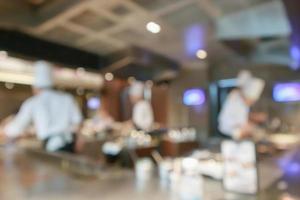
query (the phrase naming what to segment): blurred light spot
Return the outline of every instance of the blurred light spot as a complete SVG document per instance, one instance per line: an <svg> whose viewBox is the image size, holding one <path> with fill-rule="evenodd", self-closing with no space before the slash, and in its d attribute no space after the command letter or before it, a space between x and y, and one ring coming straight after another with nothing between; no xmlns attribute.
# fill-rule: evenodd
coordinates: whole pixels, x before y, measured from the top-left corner
<svg viewBox="0 0 300 200"><path fill-rule="evenodd" d="M105 80L108 81L112 81L114 79L114 75L113 74L109 72L110 73L106 73L105 76Z"/></svg>
<svg viewBox="0 0 300 200"><path fill-rule="evenodd" d="M207 52L205 50L201 50L201 49L197 51L196 56L200 59L205 59L207 56Z"/></svg>
<svg viewBox="0 0 300 200"><path fill-rule="evenodd" d="M101 103L99 98L97 97L92 97L89 99L88 100L87 104L89 109L94 110L96 110L100 107Z"/></svg>
<svg viewBox="0 0 300 200"><path fill-rule="evenodd" d="M279 83L274 86L273 91L273 99L277 102L287 102L300 101L300 83L299 83L293 82L295 83Z"/></svg>
<svg viewBox="0 0 300 200"><path fill-rule="evenodd" d="M294 46L291 47L290 52L290 53L292 60L291 68L295 70L299 69L300 67L300 49L299 47L294 45Z"/></svg>
<svg viewBox="0 0 300 200"><path fill-rule="evenodd" d="M286 159L282 158L284 159L279 160L279 165L281 169L282 169L285 174L292 175L300 175L300 163L291 159Z"/></svg>
<svg viewBox="0 0 300 200"><path fill-rule="evenodd" d="M152 21L148 23L147 23L146 27L149 32L156 34L160 32L161 30L161 26L158 24Z"/></svg>
<svg viewBox="0 0 300 200"><path fill-rule="evenodd" d="M183 100L183 103L188 106L194 106L201 105L205 103L205 94L204 90L200 89L190 89L184 92Z"/></svg>

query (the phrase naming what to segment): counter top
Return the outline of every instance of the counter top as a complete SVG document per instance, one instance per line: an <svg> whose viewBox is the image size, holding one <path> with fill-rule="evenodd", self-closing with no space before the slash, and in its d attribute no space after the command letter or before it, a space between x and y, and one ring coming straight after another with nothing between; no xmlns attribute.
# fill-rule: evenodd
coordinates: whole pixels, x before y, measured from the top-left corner
<svg viewBox="0 0 300 200"><path fill-rule="evenodd" d="M55 200L68 199L81 200L86 199L116 200L120 199L124 200L128 199L133 200L162 200L171 199L173 200L182 199L179 194L180 190L173 190L160 183L159 179L155 176L149 180L141 181L136 180L132 171L116 169L111 169L100 172L97 177L82 177L71 173L45 161L33 157L21 150L14 148L0 148L0 199L42 200ZM204 180L204 189L203 195L205 200L258 200L274 200L286 192L290 192L294 195L300 195L297 187L300 183L300 173L298 177L286 175L283 179L288 183L289 188L283 191L277 190L277 183L272 186L268 189L255 196L240 195L234 194L224 191L223 187L221 182L206 178Z"/></svg>

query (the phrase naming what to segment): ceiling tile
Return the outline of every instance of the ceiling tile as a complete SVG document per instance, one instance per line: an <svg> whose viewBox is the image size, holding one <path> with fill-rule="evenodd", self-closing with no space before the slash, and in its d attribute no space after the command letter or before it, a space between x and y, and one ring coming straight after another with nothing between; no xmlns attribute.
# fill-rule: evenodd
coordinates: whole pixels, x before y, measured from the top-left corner
<svg viewBox="0 0 300 200"><path fill-rule="evenodd" d="M253 6L261 4L272 0L234 0L236 1L228 0L212 0L212 4L216 6L219 10L220 9L223 15L229 14L234 12L241 11Z"/></svg>
<svg viewBox="0 0 300 200"><path fill-rule="evenodd" d="M128 42L132 42L130 43L134 42L134 43L145 40L146 38L147 37L143 34L135 30L129 29L125 29L127 30L124 30L120 32L113 35L113 37L118 38L116 39L122 40Z"/></svg>
<svg viewBox="0 0 300 200"><path fill-rule="evenodd" d="M101 16L96 14L91 11L85 11L80 14L76 16L71 19L72 22L78 24L82 26L96 31L100 31L115 25L114 22L113 22L105 17Z"/></svg>
<svg viewBox="0 0 300 200"><path fill-rule="evenodd" d="M200 9L198 5L194 4L192 4L182 8L171 13L169 13L161 17L166 21L166 22L177 29L181 29L182 30L189 26L193 24L204 23L208 22L210 19L205 12Z"/></svg>
<svg viewBox="0 0 300 200"><path fill-rule="evenodd" d="M181 0L132 0L140 6L146 9L150 10L154 11L152 10L157 10L172 4L176 3L180 1L183 1Z"/></svg>
<svg viewBox="0 0 300 200"><path fill-rule="evenodd" d="M63 27L55 27L55 28L50 30L43 35L46 38L53 41L60 42L64 44L74 44L74 40L75 41L79 40L82 36L81 34L73 32Z"/></svg>
<svg viewBox="0 0 300 200"><path fill-rule="evenodd" d="M126 16L130 14L131 12L131 10L129 8L122 4L118 4L114 6L113 6L110 11L116 15L121 16Z"/></svg>

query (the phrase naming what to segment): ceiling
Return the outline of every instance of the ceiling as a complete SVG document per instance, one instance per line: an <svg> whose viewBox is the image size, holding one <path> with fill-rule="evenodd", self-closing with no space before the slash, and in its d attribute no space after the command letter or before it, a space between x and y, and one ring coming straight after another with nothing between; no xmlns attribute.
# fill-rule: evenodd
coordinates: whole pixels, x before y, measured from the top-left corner
<svg viewBox="0 0 300 200"><path fill-rule="evenodd" d="M258 49L263 52L261 44L265 45L265 41L260 38L274 37L274 43L286 48L288 42L287 38L289 31L286 25L287 20L280 1L272 0L83 0L0 0L0 26L18 29L42 38L62 44L102 55L108 55L132 46L136 46L150 50L185 64L191 63L195 64L196 59L195 52L189 53L189 46L196 48L204 48L208 50L210 55L214 55L214 59L219 58L221 63L222 58L239 60L243 60L246 54L248 59L256 55ZM251 39L243 37L243 32L236 34L240 27L251 25L261 30L265 19L272 20L272 16L256 14L267 10L269 14L275 9L279 9L278 19L282 19L279 24L275 25L274 31L261 34L258 30ZM238 45L240 40L247 40L247 44L251 45L250 51L251 55L242 53L229 41L238 41ZM153 34L147 31L145 27L148 21L155 21L161 25L162 31L158 34ZM189 37L196 37L196 46L187 42ZM236 30L232 34L230 30ZM249 32L246 28L242 30Z"/></svg>

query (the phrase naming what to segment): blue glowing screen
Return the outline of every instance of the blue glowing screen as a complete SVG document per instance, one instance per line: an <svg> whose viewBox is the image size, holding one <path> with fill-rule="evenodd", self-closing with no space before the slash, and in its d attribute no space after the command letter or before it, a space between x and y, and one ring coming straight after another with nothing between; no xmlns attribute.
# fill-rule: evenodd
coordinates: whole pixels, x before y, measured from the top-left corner
<svg viewBox="0 0 300 200"><path fill-rule="evenodd" d="M188 106L194 106L201 105L205 103L205 93L203 89L189 89L184 92L183 99L183 103Z"/></svg>
<svg viewBox="0 0 300 200"><path fill-rule="evenodd" d="M300 101L300 82L294 82L292 83L280 83L275 85L273 89L273 99L277 102L291 102Z"/></svg>

